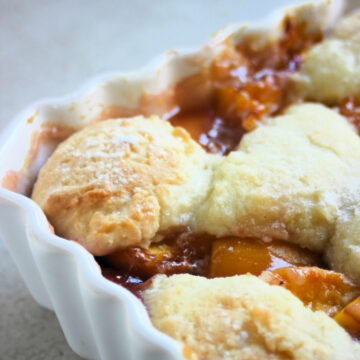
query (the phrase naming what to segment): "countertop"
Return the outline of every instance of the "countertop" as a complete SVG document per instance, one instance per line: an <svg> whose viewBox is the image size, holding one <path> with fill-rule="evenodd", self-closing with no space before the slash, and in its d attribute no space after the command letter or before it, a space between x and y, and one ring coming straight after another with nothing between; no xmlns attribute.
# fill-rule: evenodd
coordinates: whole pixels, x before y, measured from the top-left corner
<svg viewBox="0 0 360 360"><path fill-rule="evenodd" d="M117 70L126 71L135 69L147 63L152 57L172 48L186 48L199 45L206 41L214 31L229 23L264 17L272 8L295 2L287 0L152 0L113 1L65 0L59 1L37 0L29 1L11 0L0 0L0 132L8 124L17 112L39 98L66 94L79 86L89 78L102 72ZM68 346L54 314L38 305L29 294L16 268L0 239L0 360L41 360L80 359Z"/></svg>

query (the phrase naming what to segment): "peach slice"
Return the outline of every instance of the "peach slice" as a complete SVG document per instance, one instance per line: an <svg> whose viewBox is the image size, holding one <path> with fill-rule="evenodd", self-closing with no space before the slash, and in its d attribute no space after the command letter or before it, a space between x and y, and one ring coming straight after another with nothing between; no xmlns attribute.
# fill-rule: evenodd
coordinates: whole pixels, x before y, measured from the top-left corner
<svg viewBox="0 0 360 360"><path fill-rule="evenodd" d="M305 305L313 310L321 310L325 312L330 316L334 315L347 304L355 298L360 295L360 287L355 284L349 279L345 275L328 270L321 269L317 267L288 267L265 272L259 277L270 284L282 286L289 290L301 300Z"/></svg>
<svg viewBox="0 0 360 360"><path fill-rule="evenodd" d="M216 277L238 275L248 273L258 275L267 270L296 265L308 266L313 265L321 265L320 257L295 245L280 241L273 241L268 243L255 239L244 239L233 237L227 238L218 239L213 242L210 266L210 277Z"/></svg>
<svg viewBox="0 0 360 360"><path fill-rule="evenodd" d="M360 296L347 305L339 312L335 315L334 319L342 326L346 329L351 332L360 334Z"/></svg>
<svg viewBox="0 0 360 360"><path fill-rule="evenodd" d="M202 134L206 134L211 128L214 121L213 116L210 112L206 111L196 111L198 112L184 113L180 112L180 113L169 119L169 120L173 126L179 126L185 128L189 133L194 140L199 142L200 138L201 138Z"/></svg>

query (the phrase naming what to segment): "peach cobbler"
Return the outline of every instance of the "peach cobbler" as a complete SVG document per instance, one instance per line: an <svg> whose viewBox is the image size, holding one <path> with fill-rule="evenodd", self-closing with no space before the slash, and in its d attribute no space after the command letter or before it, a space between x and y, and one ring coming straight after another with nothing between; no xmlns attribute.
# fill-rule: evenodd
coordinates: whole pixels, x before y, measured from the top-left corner
<svg viewBox="0 0 360 360"><path fill-rule="evenodd" d="M235 41L231 34L223 40L210 60L203 63L201 71L182 80L171 90L171 107L169 111L150 114L140 108L130 117L125 117L121 109L73 134L60 144L41 170L31 196L41 207L58 235L78 242L96 257L105 277L126 287L143 301L155 326L184 344L184 358L196 359L360 359L360 13L353 13L332 25L327 4L319 10L307 5L288 12L274 33L241 29ZM163 93L152 100L169 99L169 94Z"/></svg>

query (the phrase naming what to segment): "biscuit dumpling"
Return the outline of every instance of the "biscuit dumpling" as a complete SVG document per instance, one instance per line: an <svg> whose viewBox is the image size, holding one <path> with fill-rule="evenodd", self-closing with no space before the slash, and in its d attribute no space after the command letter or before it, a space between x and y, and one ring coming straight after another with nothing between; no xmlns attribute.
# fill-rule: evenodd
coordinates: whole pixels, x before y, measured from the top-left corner
<svg viewBox="0 0 360 360"><path fill-rule="evenodd" d="M332 319L320 311L314 312L304 306L300 300L284 288L269 285L252 275L235 276L227 278L208 279L190 275L174 275L170 277L158 274L149 289L145 290L143 297L153 323L157 328L173 337L196 354L195 359L229 360L246 359L286 360L354 360L360 358L360 346Z"/></svg>
<svg viewBox="0 0 360 360"><path fill-rule="evenodd" d="M305 57L299 73L294 76L295 89L298 96L307 100L324 102L331 105L338 104L347 97L353 96L360 97L360 12L345 18L337 24L326 39L319 44L314 46Z"/></svg>
<svg viewBox="0 0 360 360"><path fill-rule="evenodd" d="M32 197L42 208L58 235L78 241L94 255L103 255L128 246L148 246L150 242L161 239L161 232L173 227L186 225L196 205L207 194L210 179L207 155L201 147L191 139L187 132L181 128L174 128L168 123L156 117L144 118L139 116L131 119L108 120L91 125L70 137L59 146L41 170L33 191Z"/></svg>
<svg viewBox="0 0 360 360"><path fill-rule="evenodd" d="M197 212L197 228L219 237L231 235L236 236L286 240L317 252L323 252L334 233L338 218L343 210L351 203L360 205L360 139L348 121L336 112L322 105L311 103L292 106L282 115L266 120L262 126L244 136L237 150L231 153L215 168L211 192Z"/></svg>

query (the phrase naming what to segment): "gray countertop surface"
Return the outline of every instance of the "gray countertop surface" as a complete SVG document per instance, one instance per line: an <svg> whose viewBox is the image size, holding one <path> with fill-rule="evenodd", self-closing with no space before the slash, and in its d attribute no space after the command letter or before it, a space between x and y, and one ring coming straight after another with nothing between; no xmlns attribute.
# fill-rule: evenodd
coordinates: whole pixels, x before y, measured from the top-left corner
<svg viewBox="0 0 360 360"><path fill-rule="evenodd" d="M17 112L39 98L65 94L75 89L89 78L102 72L117 70L125 71L135 69L147 63L151 58L168 49L193 47L205 42L214 31L231 22L256 19L265 15L273 8L294 2L287 0L153 0L111 1L65 0L59 1L37 0L0 0L0 132L8 124ZM54 314L40 306L32 299L6 249L0 239L0 360L80 359L68 346Z"/></svg>

